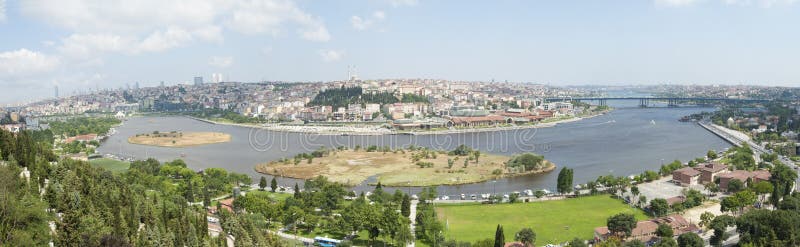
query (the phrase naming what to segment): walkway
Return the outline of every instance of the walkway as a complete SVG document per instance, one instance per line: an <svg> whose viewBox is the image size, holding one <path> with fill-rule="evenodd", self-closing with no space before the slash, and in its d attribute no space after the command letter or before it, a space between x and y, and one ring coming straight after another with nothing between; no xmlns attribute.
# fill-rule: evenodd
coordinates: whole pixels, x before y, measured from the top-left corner
<svg viewBox="0 0 800 247"><path fill-rule="evenodd" d="M410 206L410 213L409 218L411 222L410 227L412 235L416 234L415 233L415 223L416 215L418 200L412 200ZM413 241L406 246L410 247L415 247L415 241Z"/></svg>

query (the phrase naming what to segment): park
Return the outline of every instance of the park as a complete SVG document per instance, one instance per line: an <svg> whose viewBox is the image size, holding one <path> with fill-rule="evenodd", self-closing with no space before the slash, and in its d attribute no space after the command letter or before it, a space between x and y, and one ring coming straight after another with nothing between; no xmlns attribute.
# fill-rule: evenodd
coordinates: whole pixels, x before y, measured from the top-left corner
<svg viewBox="0 0 800 247"><path fill-rule="evenodd" d="M388 186L426 186L477 183L499 178L534 174L548 172L555 169L555 165L537 155L525 154L513 157L491 154L482 154L478 151L462 146L452 151L436 150L424 148L388 149L388 147L380 148L372 146L363 149L359 148L352 149L340 148L328 150L318 150L308 154L300 154L291 159L283 159L256 166L256 171L269 175L305 179L323 176L332 181L350 185L357 185L374 176L382 184Z"/></svg>
<svg viewBox="0 0 800 247"><path fill-rule="evenodd" d="M514 234L524 228L530 228L534 230L537 236L536 240L537 246L549 243L562 243L576 238L585 239L592 239L593 228L606 225L606 221L610 216L620 213L633 213L638 221L648 218L643 212L607 195L598 195L558 200L524 203L502 204L479 204L475 203L453 204L436 204L436 211L439 218L445 225L445 238L460 241L474 242L494 235L497 225L502 225L504 229L505 239L514 239Z"/></svg>

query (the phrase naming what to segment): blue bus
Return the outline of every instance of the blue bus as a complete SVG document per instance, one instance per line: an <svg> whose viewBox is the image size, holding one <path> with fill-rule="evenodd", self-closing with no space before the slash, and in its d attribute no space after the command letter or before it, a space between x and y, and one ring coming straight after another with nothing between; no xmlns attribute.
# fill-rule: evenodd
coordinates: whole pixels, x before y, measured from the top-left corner
<svg viewBox="0 0 800 247"><path fill-rule="evenodd" d="M339 240L323 237L315 237L314 240L314 246L329 247L334 247L338 245L341 241Z"/></svg>

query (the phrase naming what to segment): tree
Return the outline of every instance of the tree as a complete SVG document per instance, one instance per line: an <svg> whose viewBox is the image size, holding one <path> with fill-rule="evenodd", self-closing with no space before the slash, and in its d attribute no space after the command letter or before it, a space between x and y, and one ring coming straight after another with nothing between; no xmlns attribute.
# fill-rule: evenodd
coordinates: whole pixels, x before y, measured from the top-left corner
<svg viewBox="0 0 800 247"><path fill-rule="evenodd" d="M798 176L797 172L785 165L777 161L771 171L771 177L770 179L774 186L774 190L770 198L772 205L777 205L780 200L791 193L793 185Z"/></svg>
<svg viewBox="0 0 800 247"><path fill-rule="evenodd" d="M656 235L662 238L669 238L673 237L674 233L672 228L670 225L666 224L659 224L656 230Z"/></svg>
<svg viewBox="0 0 800 247"><path fill-rule="evenodd" d="M568 246L573 247L587 247L587 245L584 240L577 238L575 238L569 242Z"/></svg>
<svg viewBox="0 0 800 247"><path fill-rule="evenodd" d="M646 247L644 243L641 241L637 239L633 239L635 240L631 240L621 245L624 247Z"/></svg>
<svg viewBox="0 0 800 247"><path fill-rule="evenodd" d="M663 216L667 214L669 210L669 206L666 200L662 198L658 198L650 201L650 210L653 214L654 217L659 217Z"/></svg>
<svg viewBox="0 0 800 247"><path fill-rule="evenodd" d="M572 190L573 173L572 169L565 167L560 170L560 171L558 175L557 182L557 191L562 194L570 193Z"/></svg>
<svg viewBox="0 0 800 247"><path fill-rule="evenodd" d="M636 221L634 215L630 214L621 213L611 217L607 219L607 225L609 232L615 235L622 236L626 237L631 235L633 229L636 225Z"/></svg>
<svg viewBox="0 0 800 247"><path fill-rule="evenodd" d="M455 162L453 159L448 158L447 163L448 170L449 168L450 170L453 166Z"/></svg>
<svg viewBox="0 0 800 247"><path fill-rule="evenodd" d="M261 191L264 191L267 185L266 177L262 176L261 175L259 183L259 187Z"/></svg>
<svg viewBox="0 0 800 247"><path fill-rule="evenodd" d="M759 201L762 202L764 201L766 195L774 191L774 187L771 182L765 181L761 181L752 186L753 190L759 197Z"/></svg>
<svg viewBox="0 0 800 247"><path fill-rule="evenodd" d="M746 213L737 219L735 223L737 231L740 235L740 245L751 244L751 246L798 246L800 242L800 212L795 211L779 210L772 210L751 210Z"/></svg>
<svg viewBox="0 0 800 247"><path fill-rule="evenodd" d="M545 194L546 193L542 190L538 190L534 192L534 196L537 198L542 198Z"/></svg>
<svg viewBox="0 0 800 247"><path fill-rule="evenodd" d="M709 150L706 155L709 160L717 159L717 157L718 157L716 152L712 150Z"/></svg>
<svg viewBox="0 0 800 247"><path fill-rule="evenodd" d="M504 247L505 243L504 235L502 226L498 224L496 230L495 236L494 247Z"/></svg>
<svg viewBox="0 0 800 247"><path fill-rule="evenodd" d="M276 178L273 175L273 177L270 184L271 191L274 193L277 190L278 186Z"/></svg>
<svg viewBox="0 0 800 247"><path fill-rule="evenodd" d="M404 194L402 199L401 206L401 215L402 215L407 218L408 217L410 216L410 197L406 194Z"/></svg>
<svg viewBox="0 0 800 247"><path fill-rule="evenodd" d="M674 238L662 238L654 245L652 246L657 247L678 247L678 245Z"/></svg>
<svg viewBox="0 0 800 247"><path fill-rule="evenodd" d="M481 152L477 150L476 149L473 153L475 163L477 164L479 161L479 157L481 156Z"/></svg>
<svg viewBox="0 0 800 247"><path fill-rule="evenodd" d="M735 179L731 179L728 183L727 191L730 193L735 193L741 191L745 187L743 182L741 180Z"/></svg>
<svg viewBox="0 0 800 247"><path fill-rule="evenodd" d="M721 211L725 212L726 211L734 212L738 211L740 212L746 207L750 206L754 204L756 200L756 196L754 192L747 190L738 192L731 196L724 198L723 199L720 204L721 206Z"/></svg>
<svg viewBox="0 0 800 247"><path fill-rule="evenodd" d="M705 245L704 240L697 234L693 232L689 232L682 234L677 238L677 242L679 247L704 247Z"/></svg>
<svg viewBox="0 0 800 247"><path fill-rule="evenodd" d="M703 212L700 217L701 220L699 224L700 227L710 227L710 223L711 223L715 216L713 213L709 212Z"/></svg>
<svg viewBox="0 0 800 247"><path fill-rule="evenodd" d="M536 233L530 228L524 228L517 232L515 236L515 241L519 241L519 242L523 243L524 246L533 246L535 242L536 238Z"/></svg>
<svg viewBox="0 0 800 247"><path fill-rule="evenodd" d="M732 226L736 224L736 219L731 216L725 215L720 215L716 217L712 221L710 225L714 232L713 236L708 240L712 246L721 246L721 243L726 240L729 236L726 232L726 227Z"/></svg>

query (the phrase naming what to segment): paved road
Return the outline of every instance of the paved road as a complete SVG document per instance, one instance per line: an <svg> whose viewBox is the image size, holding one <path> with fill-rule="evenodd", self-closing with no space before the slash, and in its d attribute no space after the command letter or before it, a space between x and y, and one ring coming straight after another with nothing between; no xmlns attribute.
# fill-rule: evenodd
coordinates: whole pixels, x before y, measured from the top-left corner
<svg viewBox="0 0 800 247"><path fill-rule="evenodd" d="M412 236L415 232L415 223L416 215L418 200L412 200L410 206L410 213L409 218L411 222L409 226L412 234ZM408 247L415 247L415 241L413 241L406 246Z"/></svg>

